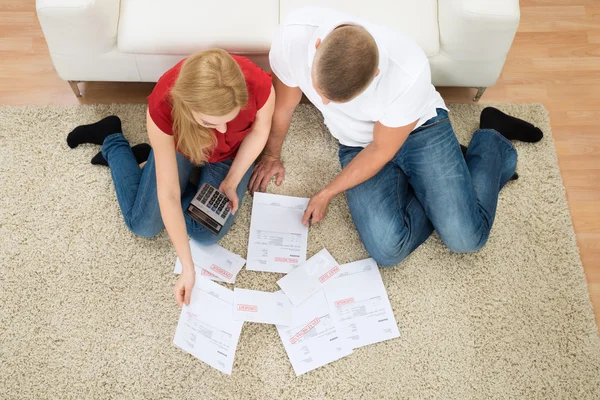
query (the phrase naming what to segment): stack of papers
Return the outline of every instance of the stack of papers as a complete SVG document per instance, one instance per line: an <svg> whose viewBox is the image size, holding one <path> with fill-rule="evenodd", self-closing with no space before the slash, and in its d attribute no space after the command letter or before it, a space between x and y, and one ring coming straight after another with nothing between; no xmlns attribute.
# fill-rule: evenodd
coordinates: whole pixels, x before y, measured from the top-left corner
<svg viewBox="0 0 600 400"><path fill-rule="evenodd" d="M211 280L220 281L228 283L234 283L237 275L246 262L242 257L216 244L208 246L203 245L193 240L190 240L190 246L193 260L195 267L196 273ZM182 268L181 261L177 257L174 272L180 275Z"/></svg>
<svg viewBox="0 0 600 400"><path fill-rule="evenodd" d="M282 290L273 293L237 288L231 291L210 280L232 283L246 261L241 257L217 245L203 246L194 241L190 241L197 277L190 304L183 307L174 340L177 346L224 373L230 375L243 321L275 324L296 375L300 375L347 356L360 347L395 338L400 335L390 302L376 262L372 258L340 265L325 248L306 261L308 229L300 222L309 199L256 193L254 199L249 240L247 269L262 271L288 273L276 282ZM175 272L181 272L181 263L177 259Z"/></svg>
<svg viewBox="0 0 600 400"><path fill-rule="evenodd" d="M271 293L234 288L234 308L233 315L235 320L275 324L292 365L296 374L300 375L351 354L353 349L398 337L399 331L378 267L373 258L342 265L338 265L328 251L324 249L277 282L283 290Z"/></svg>
<svg viewBox="0 0 600 400"><path fill-rule="evenodd" d="M311 289L313 293L292 310L292 328L278 326L278 331L295 372L299 375L341 358L351 353L353 349L398 337L399 331L378 267L373 258L338 266L327 251L323 250L283 278L278 282L285 293L292 293L292 297L303 298Z"/></svg>

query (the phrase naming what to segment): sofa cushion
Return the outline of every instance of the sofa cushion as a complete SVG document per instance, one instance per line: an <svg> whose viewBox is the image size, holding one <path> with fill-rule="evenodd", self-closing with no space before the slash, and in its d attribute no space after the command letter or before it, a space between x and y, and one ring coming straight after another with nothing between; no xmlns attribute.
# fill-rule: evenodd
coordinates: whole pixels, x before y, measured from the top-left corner
<svg viewBox="0 0 600 400"><path fill-rule="evenodd" d="M262 0L258 1L238 0L221 1L217 0L121 0L121 7L118 36L118 47L121 52L144 54L189 54L208 48L218 47L234 52L252 53L257 52L263 53L268 52L272 38L279 19L279 0Z"/></svg>
<svg viewBox="0 0 600 400"><path fill-rule="evenodd" d="M373 23L395 28L411 36L421 47L429 58L439 53L439 40L437 0L280 0L280 20L284 21L291 10L305 6L318 6L336 9Z"/></svg>

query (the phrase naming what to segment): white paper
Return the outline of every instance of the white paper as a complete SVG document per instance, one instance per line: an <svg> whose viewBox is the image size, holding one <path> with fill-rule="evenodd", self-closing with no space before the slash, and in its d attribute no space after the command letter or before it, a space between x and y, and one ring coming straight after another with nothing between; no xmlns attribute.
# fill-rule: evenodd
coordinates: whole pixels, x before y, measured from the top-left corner
<svg viewBox="0 0 600 400"><path fill-rule="evenodd" d="M233 320L233 292L212 281L200 278L196 280L196 284L192 293L189 306L183 306L173 343L186 352L224 373L231 375L234 358L243 322Z"/></svg>
<svg viewBox="0 0 600 400"><path fill-rule="evenodd" d="M206 246L190 239L190 246L193 260L195 267L196 273L209 279L219 281L230 283L234 283L237 275L245 263L245 259L238 255L216 244ZM182 265L179 258L177 258L175 266L174 272L180 274L182 269Z"/></svg>
<svg viewBox="0 0 600 400"><path fill-rule="evenodd" d="M302 224L302 217L308 204L309 198L290 197L256 192L254 196L252 211L247 258L247 270L287 273L306 260L308 228Z"/></svg>
<svg viewBox="0 0 600 400"><path fill-rule="evenodd" d="M352 353L352 347L341 337L339 329L333 321L324 292L319 290L300 305L292 310L292 327L276 326L295 373L298 376L344 357Z"/></svg>
<svg viewBox="0 0 600 400"><path fill-rule="evenodd" d="M234 302L233 319L240 321L247 321L290 326L292 317L291 313L293 307L288 298L284 295L282 291L273 292L273 293L238 288L234 288Z"/></svg>
<svg viewBox="0 0 600 400"><path fill-rule="evenodd" d="M297 306L322 287L320 286L325 283L340 271L339 265L327 250L323 249L298 267L276 282L290 300L293 305Z"/></svg>
<svg viewBox="0 0 600 400"><path fill-rule="evenodd" d="M347 339L353 349L375 343L399 337L400 333L376 262L371 258L339 266L341 271L330 279L324 287L325 294L335 323L339 324L343 337Z"/></svg>

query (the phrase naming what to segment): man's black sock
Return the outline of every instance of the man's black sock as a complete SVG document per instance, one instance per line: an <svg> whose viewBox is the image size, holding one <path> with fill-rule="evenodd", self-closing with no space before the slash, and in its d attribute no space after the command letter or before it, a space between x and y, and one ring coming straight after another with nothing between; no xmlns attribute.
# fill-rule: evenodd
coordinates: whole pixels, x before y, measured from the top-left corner
<svg viewBox="0 0 600 400"><path fill-rule="evenodd" d="M115 133L122 133L121 122L119 117L112 115L101 120L93 124L77 126L67 137L67 142L70 148L74 148L81 144L88 143L102 145L106 137Z"/></svg>
<svg viewBox="0 0 600 400"><path fill-rule="evenodd" d="M142 143L132 147L132 151L135 157L138 164L144 163L148 159L150 152L152 149L150 145L146 143ZM107 162L103 156L101 150L92 158L91 163L94 165L101 165L108 166Z"/></svg>
<svg viewBox="0 0 600 400"><path fill-rule="evenodd" d="M510 140L519 140L525 142L537 142L543 138L543 134L541 130L528 122L508 115L493 107L486 107L482 112L480 118L480 129L494 129Z"/></svg>

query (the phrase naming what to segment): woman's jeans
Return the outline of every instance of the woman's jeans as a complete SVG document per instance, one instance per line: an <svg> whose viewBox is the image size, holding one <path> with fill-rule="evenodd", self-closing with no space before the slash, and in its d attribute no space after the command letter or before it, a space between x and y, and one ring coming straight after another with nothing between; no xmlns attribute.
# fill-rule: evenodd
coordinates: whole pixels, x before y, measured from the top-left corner
<svg viewBox="0 0 600 400"><path fill-rule="evenodd" d="M129 143L120 132L109 136L105 139L102 148L102 153L109 165L116 192L117 198L127 227L135 234L147 238L154 237L163 230L164 226L160 211L157 193L155 162L152 150L144 167L140 168L133 154ZM177 152L177 162L181 195L181 204L183 211L187 208L200 186L206 182L218 188L227 175L234 159L214 163L206 163L201 168L199 183L197 187L188 182L194 165L182 155ZM229 218L218 236L213 234L186 214L184 214L188 235L203 244L213 244L226 234L234 220L233 215ZM247 187L253 167L252 165L242 179L237 188L237 193L240 205Z"/></svg>
<svg viewBox="0 0 600 400"><path fill-rule="evenodd" d="M517 152L509 141L495 130L481 129L475 132L464 157L445 110L438 109L438 115L411 133L399 151L374 177L348 190L346 194L351 214L365 248L380 265L391 266L399 263L428 238L434 229L448 248L455 252L472 252L481 248L487 241L495 216L499 191L514 174L517 161ZM343 169L363 149L340 145L339 157Z"/></svg>

